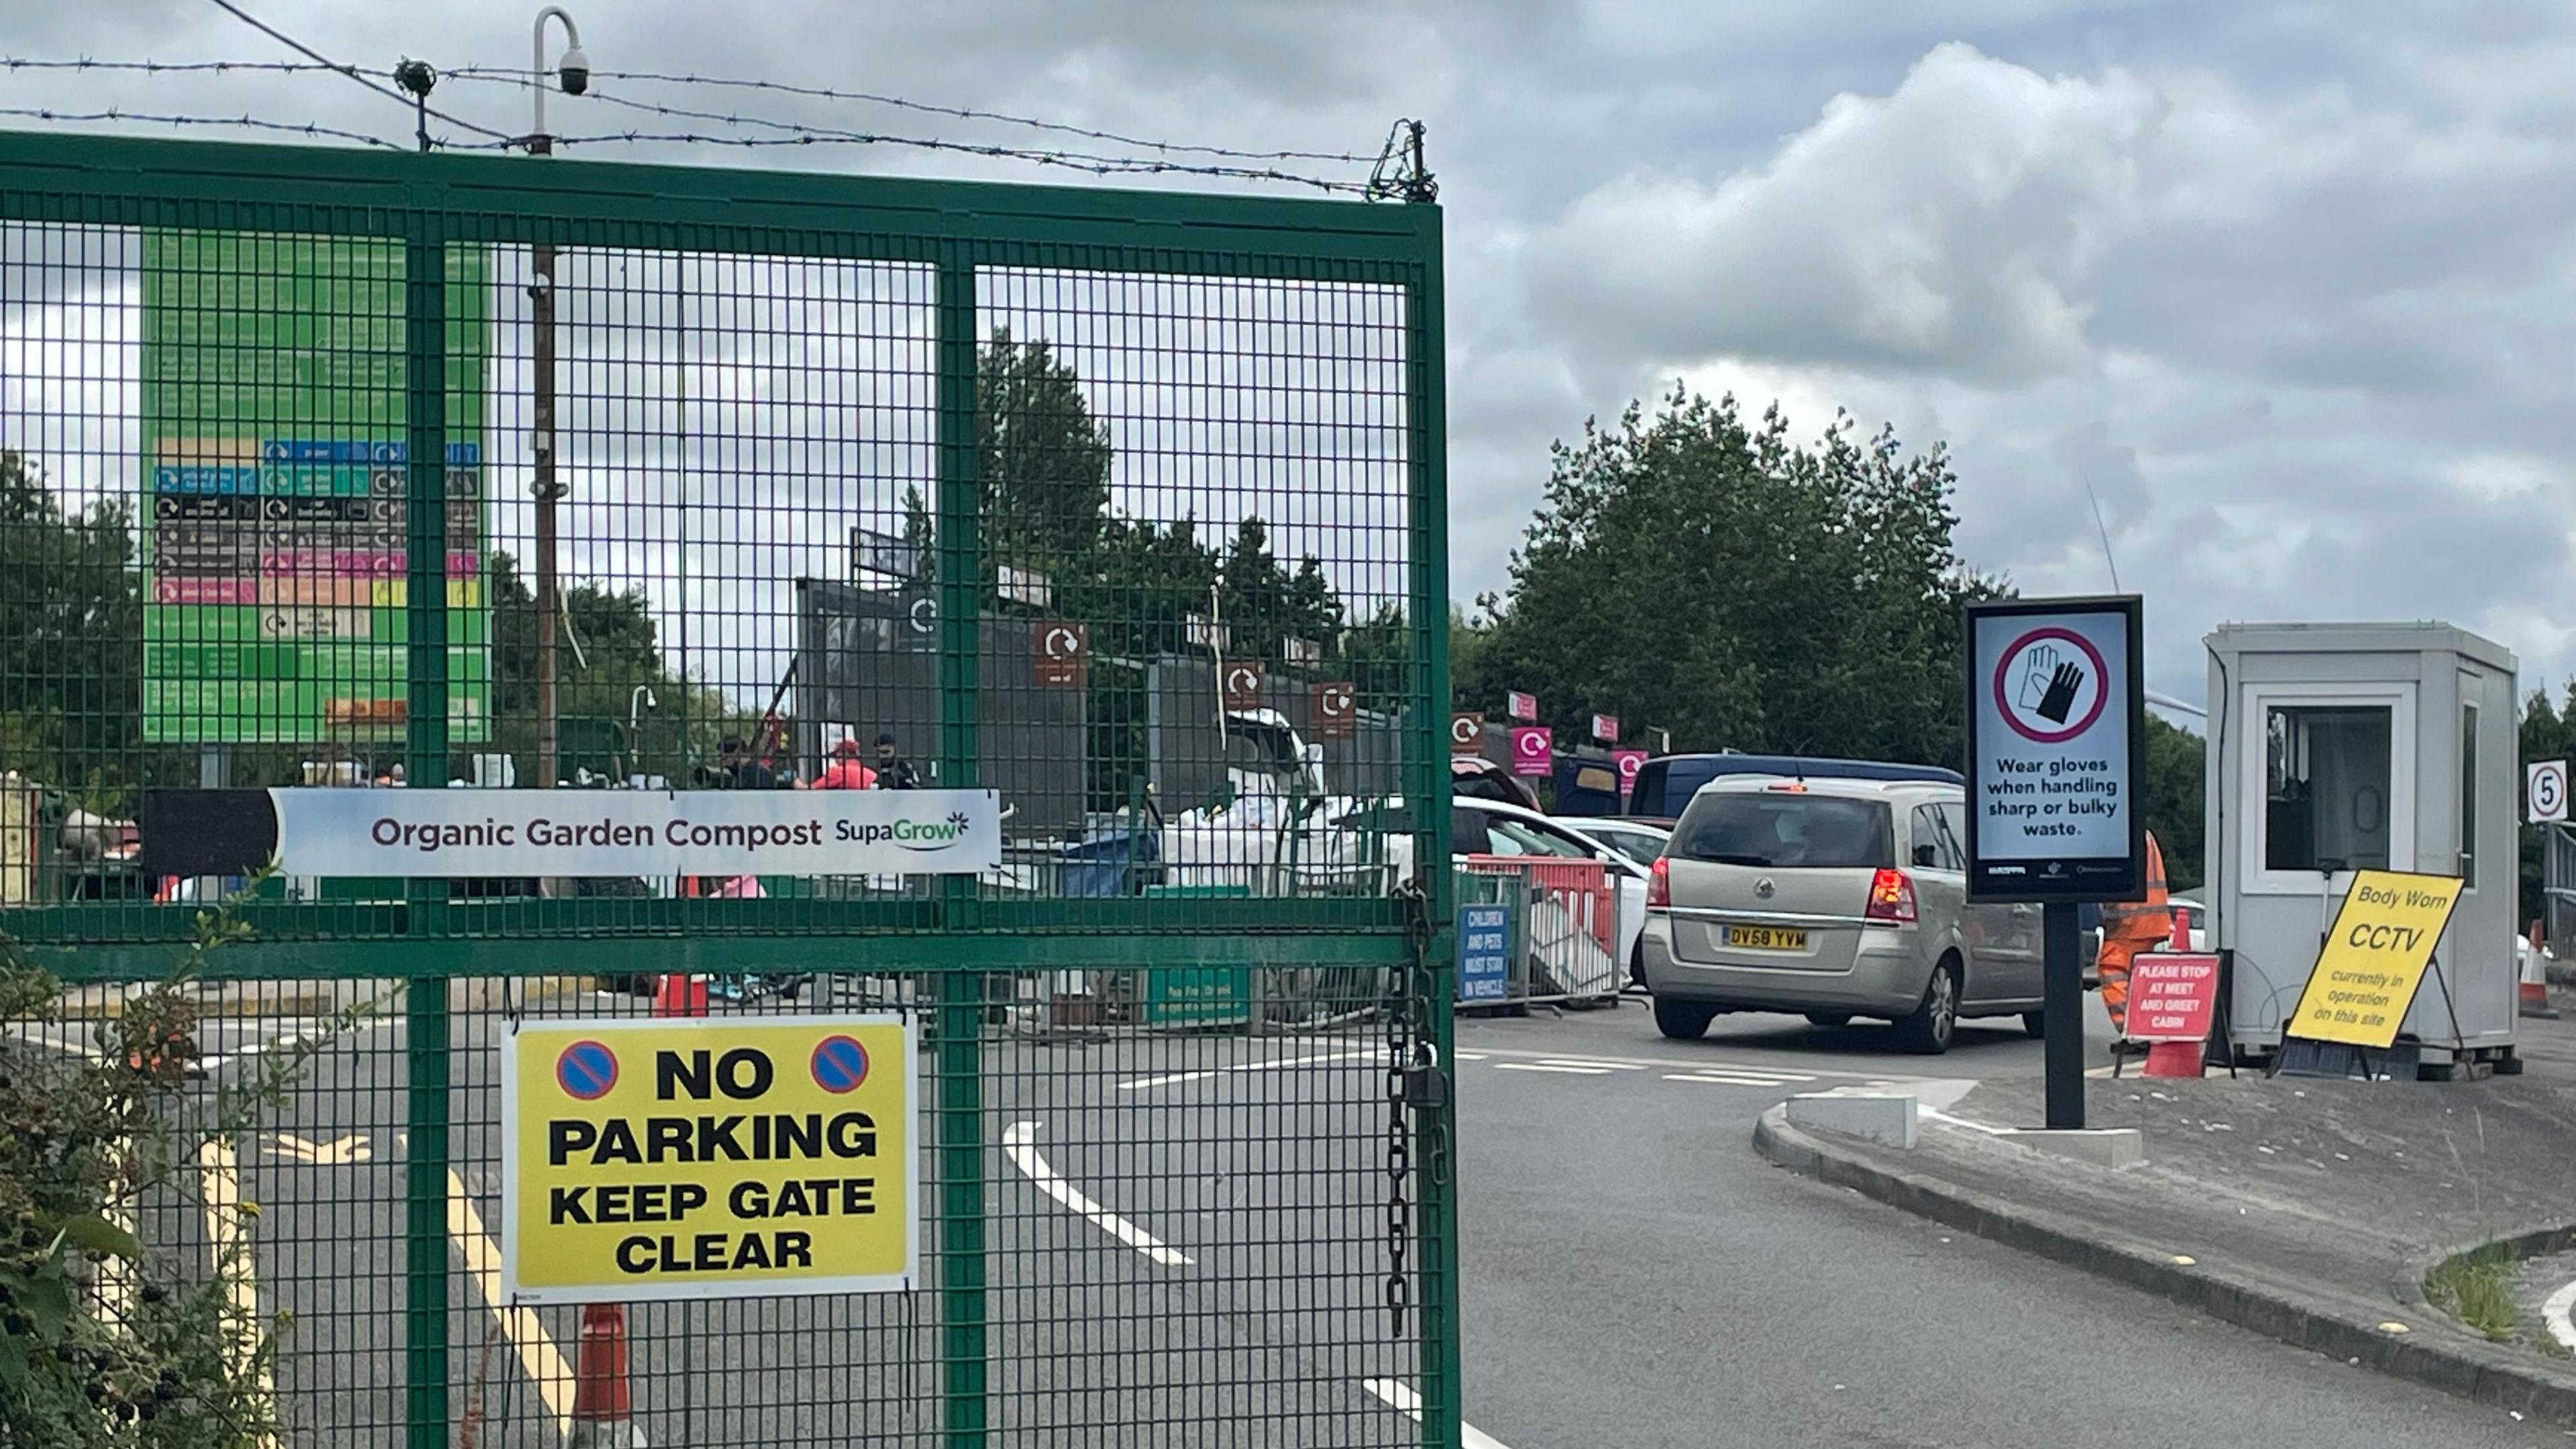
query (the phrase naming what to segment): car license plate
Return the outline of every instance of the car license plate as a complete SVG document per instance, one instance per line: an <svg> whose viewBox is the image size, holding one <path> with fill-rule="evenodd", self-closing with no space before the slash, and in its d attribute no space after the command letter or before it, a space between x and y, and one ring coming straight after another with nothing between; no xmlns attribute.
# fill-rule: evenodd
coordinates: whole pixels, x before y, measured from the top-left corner
<svg viewBox="0 0 2576 1449"><path fill-rule="evenodd" d="M1807 949L1807 932L1803 930L1767 927L1727 926L1725 930L1725 943L1729 946L1759 950L1800 951Z"/></svg>

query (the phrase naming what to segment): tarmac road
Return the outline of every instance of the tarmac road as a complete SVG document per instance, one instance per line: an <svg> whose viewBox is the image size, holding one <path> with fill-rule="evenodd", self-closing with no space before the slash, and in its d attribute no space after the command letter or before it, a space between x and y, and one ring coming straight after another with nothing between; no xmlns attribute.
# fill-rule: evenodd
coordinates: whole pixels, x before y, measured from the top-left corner
<svg viewBox="0 0 2576 1449"><path fill-rule="evenodd" d="M1615 1011L1461 1022L1458 1057L1468 1418L1487 1446L2081 1446L2172 1434L2214 1446L2345 1446L2356 1442L2565 1443L2561 1433L2294 1350L1767 1167L1748 1148L1758 1112L1793 1092L1848 1083L2036 1074L2040 1048L2018 1030L1972 1027L1945 1058L1898 1055L1881 1028L1816 1029L1793 1017L1724 1017L1705 1043L1668 1042L1636 1002ZM996 1444L1404 1445L1413 1364L1387 1328L1382 1046L1366 1032L1284 1040L1196 1037L992 1045L985 1054ZM257 1202L261 1308L294 1312L277 1371L299 1443L396 1443L400 1422L404 1027L393 1018L314 1061L311 1088L238 1148L238 1194ZM936 1441L938 1293L642 1306L630 1312L637 1414L656 1445ZM497 1228L495 1016L458 1014L452 1055L460 1191L449 1205L452 1409L484 1445L559 1445L578 1330L575 1310L496 1307L486 1296ZM200 1204L165 1214L165 1236L216 1237L224 1221ZM926 1285L940 1282L936 1227L924 1231Z"/></svg>

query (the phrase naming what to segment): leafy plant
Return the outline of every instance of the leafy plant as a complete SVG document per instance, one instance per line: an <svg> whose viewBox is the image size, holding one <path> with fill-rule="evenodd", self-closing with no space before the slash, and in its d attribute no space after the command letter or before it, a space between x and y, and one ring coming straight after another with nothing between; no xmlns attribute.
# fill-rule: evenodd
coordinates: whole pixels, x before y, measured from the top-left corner
<svg viewBox="0 0 2576 1449"><path fill-rule="evenodd" d="M247 935L234 899L197 915L194 937L164 979L130 994L91 1030L91 1049L66 1048L63 985L14 942L0 936L0 1018L19 1029L0 1039L0 1449L268 1449L284 1441L270 1382L283 1313L261 1322L252 1306L250 1251L260 1208L253 1201L214 1201L232 1227L215 1231L211 1264L192 1271L206 1247L186 1239L164 1245L136 1232L152 1207L193 1199L208 1207L197 1167L289 1092L313 1054L376 1006L353 1006L291 1049L264 1056L218 1089L191 1090L198 982L210 953Z"/></svg>
<svg viewBox="0 0 2576 1449"><path fill-rule="evenodd" d="M2495 1342L2512 1342L2519 1320L2512 1290L2513 1255L2499 1247L2489 1246L2445 1260L2426 1276L2425 1289L2428 1300Z"/></svg>

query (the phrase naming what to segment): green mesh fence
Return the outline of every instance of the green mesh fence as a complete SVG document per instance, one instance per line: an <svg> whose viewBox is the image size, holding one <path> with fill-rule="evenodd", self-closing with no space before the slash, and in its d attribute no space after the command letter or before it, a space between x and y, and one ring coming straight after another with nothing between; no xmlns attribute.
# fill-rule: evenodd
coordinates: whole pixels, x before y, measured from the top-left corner
<svg viewBox="0 0 2576 1449"><path fill-rule="evenodd" d="M111 1023L226 898L248 930L186 986L197 1067L172 1110L188 1156L151 1190L112 1197L172 1286L218 1284L246 1382L296 1443L549 1444L603 1433L575 1390L585 1310L513 1298L505 1281L500 1062L515 1034L551 1020L644 1016L665 978L711 982L710 1021L890 1013L917 1039L918 1091L897 1139L918 1164L919 1257L908 1289L638 1302L623 1314L634 1422L657 1444L1454 1444L1457 1288L1446 1088L1452 906L1446 829L1446 594L1438 213L1436 209L0 134L0 932L66 981L65 1006L9 1025L0 1052L22 1074L119 1068ZM605 873L432 874L465 857L365 855L368 814L513 809L568 823L899 813L903 789L988 810L999 843L967 867L713 865L675 846ZM362 821L345 853L297 847L297 809ZM114 1262L81 1280L107 1320L134 1286Z"/></svg>

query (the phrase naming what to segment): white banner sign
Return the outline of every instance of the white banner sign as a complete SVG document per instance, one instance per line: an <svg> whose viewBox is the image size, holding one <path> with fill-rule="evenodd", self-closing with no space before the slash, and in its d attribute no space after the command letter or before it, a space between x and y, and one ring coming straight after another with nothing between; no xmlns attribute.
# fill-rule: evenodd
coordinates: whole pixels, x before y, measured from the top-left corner
<svg viewBox="0 0 2576 1449"><path fill-rule="evenodd" d="M582 791L286 788L270 791L277 815L280 868L289 874L386 877L960 874L998 869L1001 851L998 796L991 791Z"/></svg>

